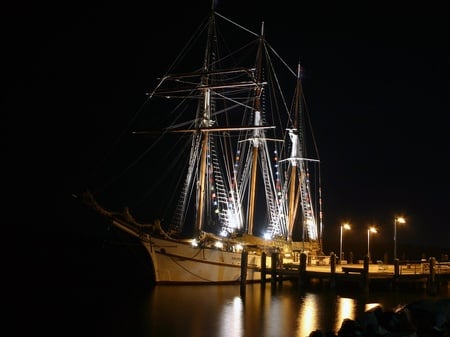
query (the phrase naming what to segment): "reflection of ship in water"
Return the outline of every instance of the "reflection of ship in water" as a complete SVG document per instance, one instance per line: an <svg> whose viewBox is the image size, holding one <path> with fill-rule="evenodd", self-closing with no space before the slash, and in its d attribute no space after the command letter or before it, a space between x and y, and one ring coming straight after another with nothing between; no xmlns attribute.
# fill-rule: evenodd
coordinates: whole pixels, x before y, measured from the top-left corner
<svg viewBox="0 0 450 337"><path fill-rule="evenodd" d="M116 178L101 188L96 184L87 192L82 194L83 201L121 230L140 240L150 256L156 283L234 283L240 280L241 253L244 249L248 254L247 281L260 281L261 254L265 253L269 266L272 252L281 252L285 262L298 263L299 252L305 252L311 256L321 255L322 216L321 212L319 160L307 117L302 90L300 66L294 72L265 39L263 23L259 35L212 10L168 72L164 74L129 127L129 138L123 137L111 162L105 165L110 174L118 165L123 165L123 172L111 174ZM202 61L196 64L188 54L198 43L202 46ZM116 203L128 205L125 211L110 211ZM232 39L226 43L222 40L228 33ZM137 219L154 218L149 224ZM141 154L124 162L139 150ZM114 194L119 198L112 202Z"/></svg>

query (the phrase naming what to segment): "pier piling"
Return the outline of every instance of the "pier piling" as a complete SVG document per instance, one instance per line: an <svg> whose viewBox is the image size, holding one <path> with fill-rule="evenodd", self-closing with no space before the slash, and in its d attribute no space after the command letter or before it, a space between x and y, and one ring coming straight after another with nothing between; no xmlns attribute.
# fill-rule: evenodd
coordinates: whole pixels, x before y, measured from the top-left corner
<svg viewBox="0 0 450 337"><path fill-rule="evenodd" d="M279 257L279 253L275 252L273 252L271 256L271 283L272 287L275 287L278 274L277 271L278 261Z"/></svg>
<svg viewBox="0 0 450 337"><path fill-rule="evenodd" d="M394 272L392 280L392 288L397 289L398 287L398 280L400 276L400 266L399 259L397 258L395 258L393 262L394 264Z"/></svg>
<svg viewBox="0 0 450 337"><path fill-rule="evenodd" d="M437 290L436 281L436 274L435 276L436 268L436 261L435 257L430 257L429 260L429 275L427 285L427 289L430 295L435 295Z"/></svg>
<svg viewBox="0 0 450 337"><path fill-rule="evenodd" d="M368 289L369 285L369 264L370 260L369 256L365 256L364 259L363 269L362 278L362 283L364 289Z"/></svg>
<svg viewBox="0 0 450 337"><path fill-rule="evenodd" d="M267 270L266 263L266 253L264 252L262 252L261 257L261 281L262 285L265 285L266 283Z"/></svg>
<svg viewBox="0 0 450 337"><path fill-rule="evenodd" d="M247 274L248 256L248 252L245 250L243 250L241 254L241 272L240 287L240 291L241 297L245 297L246 286L247 280Z"/></svg>
<svg viewBox="0 0 450 337"><path fill-rule="evenodd" d="M336 256L334 252L333 251L330 255L330 274L331 272L330 279L330 287L333 288L335 287L336 283L335 275L336 271Z"/></svg>
<svg viewBox="0 0 450 337"><path fill-rule="evenodd" d="M306 279L306 271L307 257L306 253L302 252L300 255L299 274L299 286L302 287L305 285Z"/></svg>

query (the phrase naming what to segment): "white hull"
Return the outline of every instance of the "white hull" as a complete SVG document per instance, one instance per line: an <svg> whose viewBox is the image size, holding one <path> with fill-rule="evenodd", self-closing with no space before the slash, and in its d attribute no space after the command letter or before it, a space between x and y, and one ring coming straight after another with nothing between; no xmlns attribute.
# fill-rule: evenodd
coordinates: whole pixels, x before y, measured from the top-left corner
<svg viewBox="0 0 450 337"><path fill-rule="evenodd" d="M188 242L183 242L152 237L148 240L141 241L147 250L152 260L155 273L155 283L199 283L203 284L212 283L238 283L241 279L241 266L242 254L239 252L224 251L219 249L194 247ZM249 253L247 259L246 282L252 282L261 281L261 255L254 253ZM270 264L270 257L266 259L266 265Z"/></svg>
<svg viewBox="0 0 450 337"><path fill-rule="evenodd" d="M149 254L154 271L156 284L214 284L239 283L241 279L241 272L242 252L235 252L214 247L210 239L208 247L192 246L192 240L179 240L171 238L157 225L158 230L152 234L141 232L134 226L110 214L108 215L114 226L127 233L138 238ZM262 249L247 249L246 283L261 282L261 255ZM271 254L267 253L265 259L266 271L271 269ZM270 272L265 276L270 279ZM156 236L152 235L159 232Z"/></svg>

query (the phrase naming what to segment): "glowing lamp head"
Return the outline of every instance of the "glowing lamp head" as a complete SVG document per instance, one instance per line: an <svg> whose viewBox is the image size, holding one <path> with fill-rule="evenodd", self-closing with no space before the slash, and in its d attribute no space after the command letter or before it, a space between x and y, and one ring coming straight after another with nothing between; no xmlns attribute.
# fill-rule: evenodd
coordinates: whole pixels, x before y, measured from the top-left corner
<svg viewBox="0 0 450 337"><path fill-rule="evenodd" d="M405 218L401 217L397 217L396 220L398 223L402 223L402 224L406 223L406 222Z"/></svg>

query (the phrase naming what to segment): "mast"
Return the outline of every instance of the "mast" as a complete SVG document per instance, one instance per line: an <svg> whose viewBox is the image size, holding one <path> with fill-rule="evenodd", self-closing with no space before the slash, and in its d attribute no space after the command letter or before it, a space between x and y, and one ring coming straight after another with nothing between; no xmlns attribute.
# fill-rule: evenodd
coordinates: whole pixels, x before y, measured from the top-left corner
<svg viewBox="0 0 450 337"><path fill-rule="evenodd" d="M299 62L297 71L296 92L294 110L293 130L289 130L289 135L291 139L292 144L291 155L291 163L292 167L290 173L289 203L288 222L288 241L292 241L293 231L294 226L297 212L297 207L299 200L298 190L297 183L297 161L299 157L298 149L299 145L298 141L299 119L299 115L301 108L301 102L302 92L300 71L301 67Z"/></svg>
<svg viewBox="0 0 450 337"><path fill-rule="evenodd" d="M197 208L195 230L199 233L203 230L205 217L206 187L207 164L210 138L210 133L204 130L211 127L211 98L208 72L211 71L211 50L214 37L214 26L215 24L214 11L212 8L209 20L207 44L205 50L203 69L205 74L201 81L204 88L202 94L202 102L200 107L202 116L199 116L201 119L198 132L201 139L200 167L197 196Z"/></svg>
<svg viewBox="0 0 450 337"><path fill-rule="evenodd" d="M247 231L251 236L253 233L254 222L256 202L256 191L258 168L258 159L259 155L262 130L255 128L253 132L252 143L252 162L250 184L249 209L247 223L248 221ZM261 111L261 103L260 99L262 92L262 76L261 72L262 64L263 40L264 28L264 21L261 26L261 34L259 39L259 43L256 62L257 66L256 80L258 84L255 88L255 100L254 109L255 107L253 126L262 126Z"/></svg>
<svg viewBox="0 0 450 337"><path fill-rule="evenodd" d="M290 166L288 196L288 212L287 219L288 233L287 237L288 241L292 241L294 226L297 221L301 221L302 225L302 240L304 244L307 239L310 243L315 242L320 243L320 239L317 226L318 222L316 215L315 207L313 204L313 197L317 197L311 190L310 181L309 162L319 162L319 160L307 158L305 139L305 118L302 112L302 99L301 68L298 64L296 92L294 104L294 109L293 128L288 130L292 145L289 160ZM319 203L318 209L321 218L321 205ZM299 214L298 206L302 209ZM320 185L319 187L319 197L320 199ZM320 180L320 170L318 173Z"/></svg>

